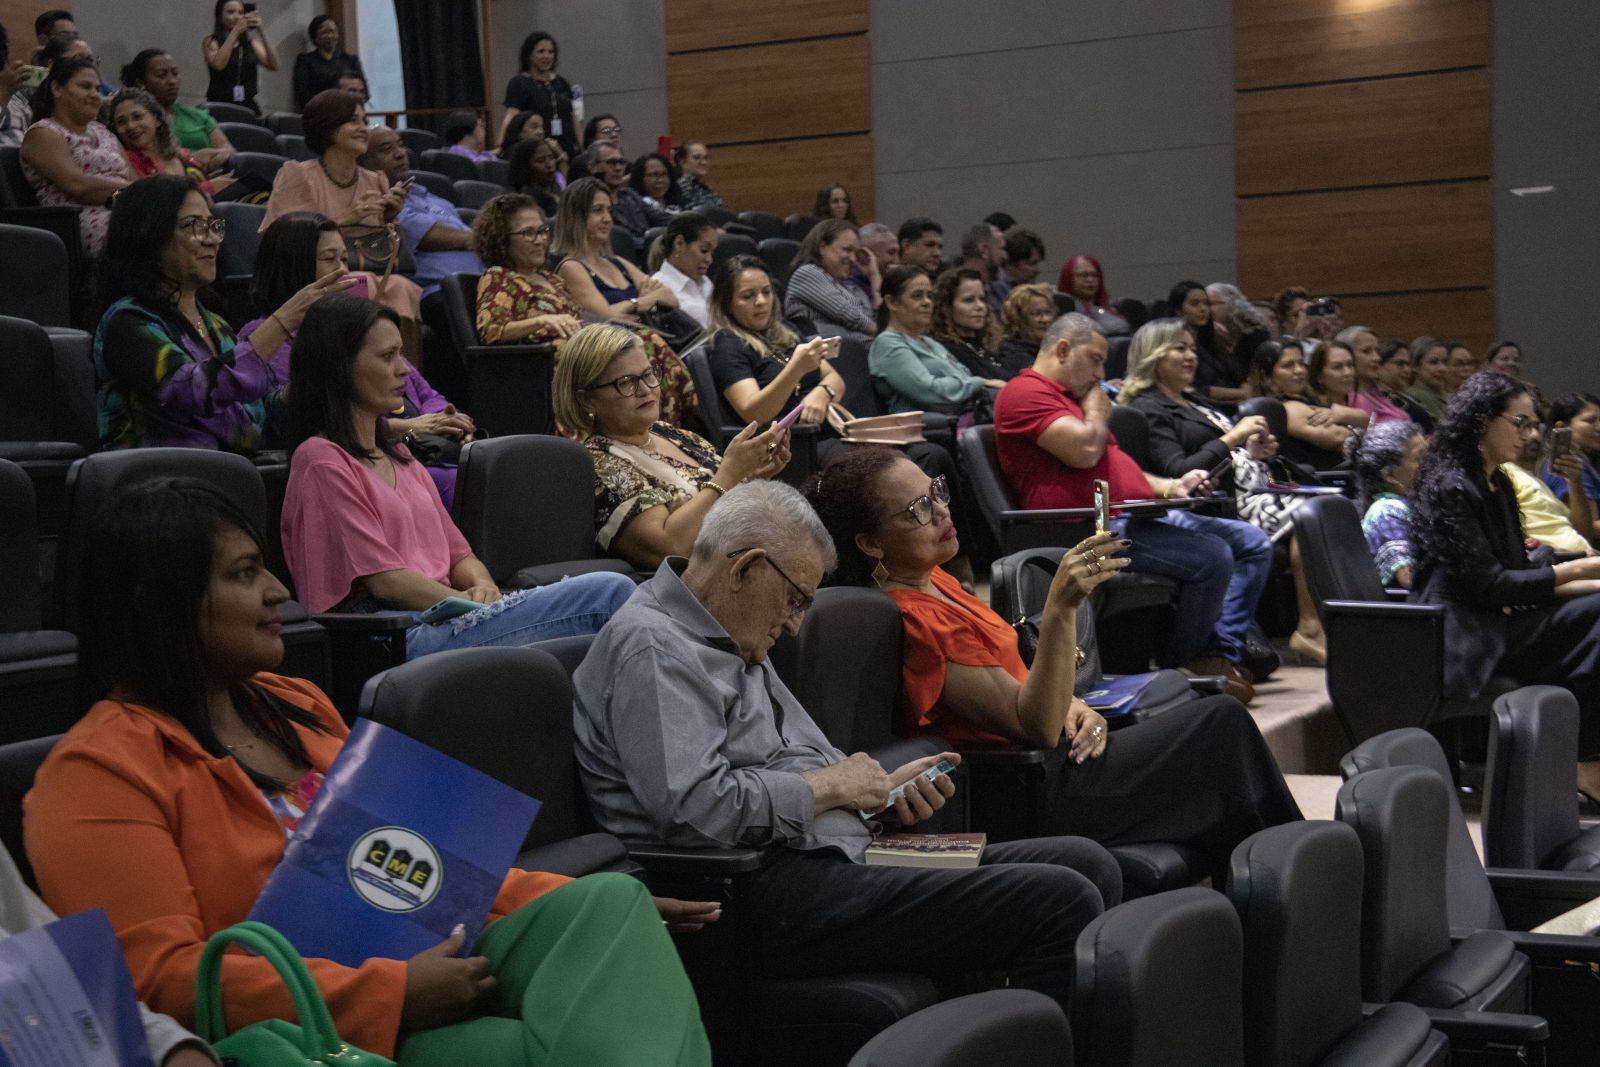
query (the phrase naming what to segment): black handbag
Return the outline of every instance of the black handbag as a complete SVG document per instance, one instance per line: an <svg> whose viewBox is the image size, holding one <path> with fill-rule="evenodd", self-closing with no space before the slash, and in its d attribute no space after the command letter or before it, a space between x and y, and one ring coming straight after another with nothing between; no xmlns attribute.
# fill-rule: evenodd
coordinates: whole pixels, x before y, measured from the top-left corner
<svg viewBox="0 0 1600 1067"><path fill-rule="evenodd" d="M675 353L683 353L695 343L703 332L701 325L692 317L677 307L656 306L638 314L639 322L661 333Z"/></svg>

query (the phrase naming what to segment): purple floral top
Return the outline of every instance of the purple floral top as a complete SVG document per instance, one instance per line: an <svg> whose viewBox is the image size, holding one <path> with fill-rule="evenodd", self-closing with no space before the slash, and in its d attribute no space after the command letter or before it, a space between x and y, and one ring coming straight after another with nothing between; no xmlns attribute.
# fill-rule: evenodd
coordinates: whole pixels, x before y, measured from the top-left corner
<svg viewBox="0 0 1600 1067"><path fill-rule="evenodd" d="M409 372L404 384L406 399L410 405L415 407L419 414L431 414L445 410L450 403L444 396L433 389L409 360L405 360ZM289 357L295 335L291 333L288 338L272 356L271 365L283 367L284 382L288 380ZM267 318L263 317L248 321L238 332L241 343L245 342Z"/></svg>

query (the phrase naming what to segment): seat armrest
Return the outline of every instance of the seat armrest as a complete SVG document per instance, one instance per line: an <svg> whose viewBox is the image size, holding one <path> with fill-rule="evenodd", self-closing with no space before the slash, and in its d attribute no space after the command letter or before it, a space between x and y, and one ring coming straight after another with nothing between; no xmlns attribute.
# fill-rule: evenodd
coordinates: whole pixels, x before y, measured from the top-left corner
<svg viewBox="0 0 1600 1067"><path fill-rule="evenodd" d="M1015 524L1038 523L1074 523L1094 520L1095 512L1093 508L1059 508L1055 509L1010 509L1000 512L1001 522Z"/></svg>
<svg viewBox="0 0 1600 1067"><path fill-rule="evenodd" d="M1422 1008L1434 1028L1447 1036L1452 1046L1463 1045L1480 1048L1485 1046L1510 1044L1523 1045L1541 1044L1548 1041L1550 1034L1548 1021L1539 1016L1497 1012L1463 1012L1450 1009ZM1363 1017L1370 1017L1386 1005L1362 1003Z"/></svg>
<svg viewBox="0 0 1600 1067"><path fill-rule="evenodd" d="M413 613L398 611L380 611L367 613L339 612L313 614L311 618L331 633L348 634L369 634L378 635L405 631L415 624Z"/></svg>
<svg viewBox="0 0 1600 1067"><path fill-rule="evenodd" d="M1197 694L1212 695L1219 695L1227 693L1227 678L1219 675L1198 675L1190 677L1189 682L1191 690Z"/></svg>
<svg viewBox="0 0 1600 1067"><path fill-rule="evenodd" d="M1049 749L1000 748L965 748L959 750L964 765L974 768L1010 768L1044 764Z"/></svg>
<svg viewBox="0 0 1600 1067"><path fill-rule="evenodd" d="M626 844L629 856L644 867L649 874L684 875L719 878L752 874L766 865L769 849L734 847L694 848L672 846L656 842L631 842Z"/></svg>
<svg viewBox="0 0 1600 1067"><path fill-rule="evenodd" d="M1497 902L1511 930L1527 930L1572 909L1600 897L1600 873L1592 872L1491 868L1486 871Z"/></svg>

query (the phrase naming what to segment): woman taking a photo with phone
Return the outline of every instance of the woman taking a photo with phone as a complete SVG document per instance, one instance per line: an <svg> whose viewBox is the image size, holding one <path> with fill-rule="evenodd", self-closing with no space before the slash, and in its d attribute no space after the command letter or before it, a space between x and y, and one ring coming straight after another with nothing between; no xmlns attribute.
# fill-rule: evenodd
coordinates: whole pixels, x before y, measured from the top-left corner
<svg viewBox="0 0 1600 1067"><path fill-rule="evenodd" d="M259 115L260 108L256 100L260 67L270 71L279 70L278 58L264 32L261 16L257 12L256 3L245 0L217 0L214 9L214 31L202 41L202 47L209 74L206 100L230 103L245 107Z"/></svg>

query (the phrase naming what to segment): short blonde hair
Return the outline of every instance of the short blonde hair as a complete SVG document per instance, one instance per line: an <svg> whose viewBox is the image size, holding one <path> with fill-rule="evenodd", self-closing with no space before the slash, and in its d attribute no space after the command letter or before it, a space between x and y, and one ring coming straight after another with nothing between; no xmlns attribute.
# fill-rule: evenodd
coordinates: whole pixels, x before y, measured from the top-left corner
<svg viewBox="0 0 1600 1067"><path fill-rule="evenodd" d="M1024 340L1030 327L1028 320L1028 305L1035 298L1046 300L1054 310L1054 290L1048 285L1041 283L1028 283L1014 286L1001 307L1000 318L1003 335L1006 339Z"/></svg>
<svg viewBox="0 0 1600 1067"><path fill-rule="evenodd" d="M1184 321L1179 318L1163 318L1146 323L1136 331L1130 343L1127 360L1127 371L1119 396L1119 402L1126 403L1156 386L1159 366L1163 358L1176 346L1187 341L1187 331Z"/></svg>
<svg viewBox="0 0 1600 1067"><path fill-rule="evenodd" d="M643 346L639 336L624 327L607 323L598 323L583 327L561 346L552 387L554 411L558 424L582 438L586 438L594 433L594 416L580 396L583 390L599 381L612 362L636 346Z"/></svg>

